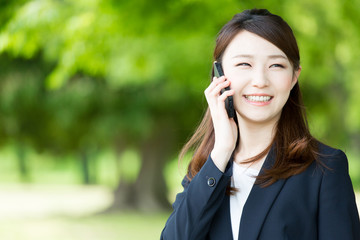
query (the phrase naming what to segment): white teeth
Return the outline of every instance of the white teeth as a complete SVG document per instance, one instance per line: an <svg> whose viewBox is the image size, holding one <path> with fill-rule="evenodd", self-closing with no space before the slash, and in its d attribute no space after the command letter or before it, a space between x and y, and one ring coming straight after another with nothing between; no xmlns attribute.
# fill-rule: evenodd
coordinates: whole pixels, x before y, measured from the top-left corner
<svg viewBox="0 0 360 240"><path fill-rule="evenodd" d="M272 98L269 96L260 96L246 95L245 98L250 101L255 102L266 102L270 100Z"/></svg>

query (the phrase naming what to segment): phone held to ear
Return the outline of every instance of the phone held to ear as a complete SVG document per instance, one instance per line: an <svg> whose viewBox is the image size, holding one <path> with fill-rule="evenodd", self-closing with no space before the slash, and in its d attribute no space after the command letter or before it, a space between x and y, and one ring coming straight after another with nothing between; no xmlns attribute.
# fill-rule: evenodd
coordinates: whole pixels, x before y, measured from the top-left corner
<svg viewBox="0 0 360 240"><path fill-rule="evenodd" d="M234 118L235 116L235 112L233 104L233 96L228 96L225 101L225 107L229 118ZM214 75L218 78L222 76L224 76L223 70L221 65L222 64L215 61L214 64L213 69L214 67ZM221 90L221 94L225 91L230 90L230 87L227 87Z"/></svg>

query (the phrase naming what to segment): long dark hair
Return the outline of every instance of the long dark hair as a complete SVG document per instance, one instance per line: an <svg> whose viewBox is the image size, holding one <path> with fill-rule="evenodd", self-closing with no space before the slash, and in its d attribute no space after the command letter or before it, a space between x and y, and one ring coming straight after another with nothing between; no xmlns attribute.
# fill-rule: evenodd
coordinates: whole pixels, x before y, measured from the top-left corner
<svg viewBox="0 0 360 240"><path fill-rule="evenodd" d="M261 153L247 160L246 162L253 162L265 156L273 145L276 156L275 162L271 168L267 169L257 177L256 183L265 186L269 186L279 179L286 178L302 172L315 160L317 160L317 142L310 133L303 104L302 97L298 82L297 82L290 92L290 96L283 108L272 143ZM285 53L293 67L294 72L300 68L300 56L298 46L294 35L289 25L279 16L272 14L267 9L253 9L251 10L246 10L234 16L220 31L216 40L216 44L214 52L214 60L221 62L225 50L234 37L241 31L249 31L265 39L275 45ZM193 150L194 154L188 168L188 178L191 180L200 170L214 147L215 137L212 119L208 108L200 124L192 137L183 148L180 154L181 160L188 151Z"/></svg>

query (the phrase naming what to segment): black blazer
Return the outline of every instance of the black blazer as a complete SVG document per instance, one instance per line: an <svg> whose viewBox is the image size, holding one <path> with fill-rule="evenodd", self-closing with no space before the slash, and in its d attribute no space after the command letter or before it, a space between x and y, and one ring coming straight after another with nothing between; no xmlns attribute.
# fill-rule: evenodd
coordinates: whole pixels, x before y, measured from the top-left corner
<svg viewBox="0 0 360 240"><path fill-rule="evenodd" d="M282 179L266 188L254 185L245 204L241 218L238 240L298 240L360 240L360 228L359 217L352 185L348 172L348 164L346 156L342 151L320 144L321 161L329 168L325 168L314 162L303 172L287 179ZM232 161L230 161L224 173L217 169L210 156L203 167L190 183L186 176L182 182L185 191L178 194L173 205L173 212L167 221L161 235L161 239L168 240L199 240L204 239L233 240L230 216L230 198L225 192L232 176ZM260 172L272 165L275 159L274 152L271 149Z"/></svg>

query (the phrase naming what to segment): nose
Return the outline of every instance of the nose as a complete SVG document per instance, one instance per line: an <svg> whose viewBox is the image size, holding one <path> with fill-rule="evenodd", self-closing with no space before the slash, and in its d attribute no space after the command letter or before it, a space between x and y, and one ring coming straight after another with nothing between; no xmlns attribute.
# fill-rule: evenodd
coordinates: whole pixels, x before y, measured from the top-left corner
<svg viewBox="0 0 360 240"><path fill-rule="evenodd" d="M263 88L267 87L269 82L268 79L268 78L264 70L259 68L258 69L254 69L252 79L252 86L259 88Z"/></svg>

